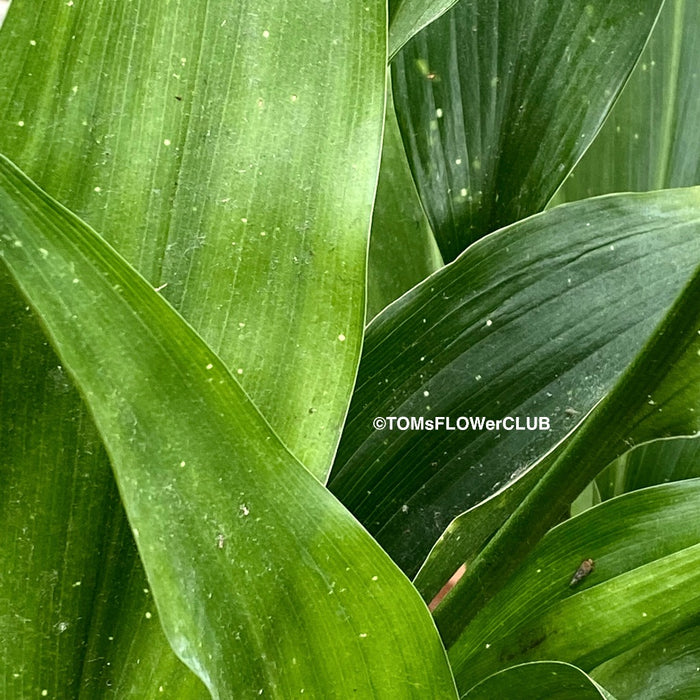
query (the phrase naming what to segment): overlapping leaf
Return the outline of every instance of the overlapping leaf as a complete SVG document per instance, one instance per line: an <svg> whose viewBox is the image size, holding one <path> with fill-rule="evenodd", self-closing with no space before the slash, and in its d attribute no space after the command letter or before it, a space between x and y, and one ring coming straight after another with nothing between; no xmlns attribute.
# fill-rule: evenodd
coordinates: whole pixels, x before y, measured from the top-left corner
<svg viewBox="0 0 700 700"><path fill-rule="evenodd" d="M321 479L336 443L354 375L361 334L366 239L378 159L385 67L383 7L282 1L260 8L249 3L197 2L115 4L110 2L36 4L16 0L0 35L4 71L0 77L0 145L51 192L90 221L204 332L239 378L278 417L277 426ZM172 653L162 633L113 483L109 463L64 369L3 269L0 431L3 435L2 599L11 612L0 621L0 636L8 640L2 677L10 696L77 694L77 683L100 692L118 688L145 698L176 687L184 699L196 679ZM320 366L332 377L312 386Z"/></svg>
<svg viewBox="0 0 700 700"><path fill-rule="evenodd" d="M373 216L368 259L368 284L367 315L370 320L386 306L437 269L442 266L442 260L433 236L417 195L408 166L393 107L393 102L390 98L387 105L381 165Z"/></svg>
<svg viewBox="0 0 700 700"><path fill-rule="evenodd" d="M613 696L606 692L581 670L572 665L559 662L533 662L512 667L493 675L476 685L463 696L467 700L492 700L496 698L517 697L521 700L540 700L544 698L551 700L570 700L573 696L578 700L614 700Z"/></svg>
<svg viewBox="0 0 700 700"><path fill-rule="evenodd" d="M450 658L462 692L495 671L517 663L539 659L556 659L573 663L587 671L646 640L684 629L700 612L699 576L700 546L700 522L695 516L700 503L700 481L696 479L633 492L595 507L552 530L534 550L523 568L476 617L450 650ZM594 570L574 588L569 584L582 559L594 559Z"/></svg>
<svg viewBox="0 0 700 700"><path fill-rule="evenodd" d="M700 85L697 79L697 67L700 62L700 43L697 38L700 30L700 4L691 0L667 0L649 41L630 79L604 126L563 187L559 198L571 200L614 191L640 191L700 184L700 130L696 127L700 108Z"/></svg>
<svg viewBox="0 0 700 700"><path fill-rule="evenodd" d="M563 437L608 390L648 337L662 312L669 307L700 259L698 192L692 189L652 194L607 197L562 207L519 223L485 238L380 314L369 327L355 394L329 485L409 574L414 574L438 537L453 518L477 503L533 463ZM471 416L498 419L506 417L549 417L551 430L374 430L373 419L394 416L422 418Z"/></svg>
<svg viewBox="0 0 700 700"><path fill-rule="evenodd" d="M115 469L116 477L166 634L174 650L206 684L214 697L256 697L262 692L282 698L298 694L346 696L379 688L388 696L420 697L423 688L440 697L454 697L453 680L429 613L417 593L379 547L336 500L287 451L219 359L148 284L93 232L2 160L0 246L3 261L40 316L51 339L88 402Z"/></svg>
<svg viewBox="0 0 700 700"><path fill-rule="evenodd" d="M491 231L540 211L590 144L638 58L662 4L661 0L592 0L584 5L577 0L511 0L507 2L463 0L411 40L392 63L397 115L418 189L445 261L453 260L468 244Z"/></svg>

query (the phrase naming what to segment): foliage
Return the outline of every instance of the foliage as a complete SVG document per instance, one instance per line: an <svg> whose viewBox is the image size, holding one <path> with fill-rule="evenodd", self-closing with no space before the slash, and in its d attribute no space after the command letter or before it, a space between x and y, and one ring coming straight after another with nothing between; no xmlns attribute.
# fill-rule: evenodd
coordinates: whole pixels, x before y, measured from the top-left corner
<svg viewBox="0 0 700 700"><path fill-rule="evenodd" d="M5 69L0 79L0 423L1 434L0 581L3 697L376 698L648 698L697 695L700 452L700 189L698 5L687 0L489 0L300 1L140 3L14 3L0 32ZM435 596L466 563L466 571L436 607ZM438 416L462 428L417 426ZM501 421L491 429L469 421Z"/></svg>

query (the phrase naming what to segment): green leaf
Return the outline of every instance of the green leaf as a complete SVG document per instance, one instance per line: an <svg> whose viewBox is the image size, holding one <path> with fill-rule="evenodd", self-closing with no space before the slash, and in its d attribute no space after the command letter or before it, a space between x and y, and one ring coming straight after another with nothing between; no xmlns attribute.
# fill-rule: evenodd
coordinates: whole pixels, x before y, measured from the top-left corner
<svg viewBox="0 0 700 700"><path fill-rule="evenodd" d="M459 0L393 0L390 4L389 49L389 56L390 60L394 58L398 52L413 36L456 4Z"/></svg>
<svg viewBox="0 0 700 700"><path fill-rule="evenodd" d="M16 0L0 35L4 69L0 78L0 146L50 191L92 223L151 281L180 308L208 339L262 405L291 445L298 431L298 455L324 479L352 389L362 331L366 240L378 159L385 76L384 7L329 4L319 1L269 3L263 8L220 1L117 5L104 0L36 6L25 0ZM3 681L18 696L78 696L78 685L106 692L118 688L139 697L161 697L160 685L186 699L192 684L209 696L199 681L169 650L138 558L104 451L71 383L3 268L0 290L3 393L0 414L3 453L0 470L8 505L3 500L0 601L10 600L14 617L0 616L0 635L11 641L3 647ZM319 377L319 367L330 373L315 391L308 376ZM316 391L310 408L303 394ZM308 182L318 172L324 183ZM308 251L324 251L311 260Z"/></svg>
<svg viewBox="0 0 700 700"><path fill-rule="evenodd" d="M413 575L451 519L478 503L530 466L567 434L604 395L644 343L658 321L692 273L700 255L697 203L700 190L689 189L644 195L612 196L560 207L506 228L476 243L455 262L441 270L386 309L369 325L354 398L329 485L409 575ZM498 419L510 417L549 417L551 430L374 430L374 417L452 417L453 426L460 415Z"/></svg>
<svg viewBox="0 0 700 700"><path fill-rule="evenodd" d="M219 0L154 3L143 9L102 0L86 4L62 2L37 10L32 3L19 0L3 28L0 49L6 60L0 82L0 149L51 194L93 226L146 277L183 315L222 358L293 453L322 481L329 470L351 393L362 341L366 250L379 160L386 75L385 8L378 3L328 3L324 0L279 0L265 4Z"/></svg>
<svg viewBox="0 0 700 700"><path fill-rule="evenodd" d="M178 689L178 699L211 697L198 679L174 656L158 624L153 601L129 532L106 456L94 426L83 414L69 375L58 359L47 354L46 337L19 296L2 287L0 294L8 303L0 314L0 433L3 437L0 467L2 474L2 526L0 530L0 634L2 638L1 694L8 698L40 697L43 690L50 697L79 697L82 689L98 695L126 687L141 698L163 697L158 688ZM0 285L11 285L3 269Z"/></svg>
<svg viewBox="0 0 700 700"><path fill-rule="evenodd" d="M490 0L464 0L410 41L392 64L396 112L420 195L445 261L450 261L476 239L496 229L542 210L595 136L640 55L663 0L591 0L584 5L578 0L517 0L495 3Z"/></svg>
<svg viewBox="0 0 700 700"><path fill-rule="evenodd" d="M603 474L598 479L607 486L604 492L606 498L625 492L657 484L686 479L700 477L700 438L678 438L677 439L653 441L640 446L624 455ZM620 476L619 481L610 483L612 476Z"/></svg>
<svg viewBox="0 0 700 700"><path fill-rule="evenodd" d="M700 131L697 127L697 115L700 111L700 85L697 79L697 67L700 62L700 45L697 40L700 23L700 4L692 0L667 0L639 63L602 129L563 187L559 197L571 200L602 193L620 191L638 191L700 184Z"/></svg>
<svg viewBox="0 0 700 700"><path fill-rule="evenodd" d="M556 659L572 663L587 671L648 639L661 637L687 626L700 612L700 520L696 516L700 503L700 480L689 480L626 494L587 511L550 531L529 556L523 567L474 618L450 650L450 658L460 689L465 689L494 672L525 660ZM594 559L594 570L574 588L569 583L583 559Z"/></svg>
<svg viewBox="0 0 700 700"><path fill-rule="evenodd" d="M524 664L508 668L493 675L477 684L463 696L467 700L493 700L497 698L517 697L521 700L570 700L574 697L578 700L615 700L612 696L599 687L592 679L579 669L569 664L551 661L544 661Z"/></svg>
<svg viewBox="0 0 700 700"><path fill-rule="evenodd" d="M372 318L386 306L423 279L442 266L442 259L417 195L400 136L392 101L390 98L387 105L382 155L376 200L373 215L368 260L368 318Z"/></svg>
<svg viewBox="0 0 700 700"><path fill-rule="evenodd" d="M629 445L668 435L691 435L700 431L700 397L698 377L700 346L700 265L692 278L645 346L616 384L568 441L546 458L547 470L501 528L482 550L436 613L436 620L446 643L449 647L470 619L510 578L549 527L553 526L585 486L609 463L628 449ZM449 614L457 607L463 617L456 622Z"/></svg>
<svg viewBox="0 0 700 700"><path fill-rule="evenodd" d="M696 625L692 627L662 639L655 639L606 662L592 671L592 675L602 683L607 685L621 697L637 700L647 700L670 697L680 700L695 700L700 694L700 627Z"/></svg>
<svg viewBox="0 0 700 700"><path fill-rule="evenodd" d="M418 697L424 687L439 697L454 697L454 687L445 654L429 614L417 592L355 520L284 447L217 356L173 310L99 236L46 195L4 159L0 163L0 251L5 264L40 317L48 334L89 404L110 458L166 635L177 655L201 677L214 697L290 696L304 690L314 697L381 691L388 696Z"/></svg>

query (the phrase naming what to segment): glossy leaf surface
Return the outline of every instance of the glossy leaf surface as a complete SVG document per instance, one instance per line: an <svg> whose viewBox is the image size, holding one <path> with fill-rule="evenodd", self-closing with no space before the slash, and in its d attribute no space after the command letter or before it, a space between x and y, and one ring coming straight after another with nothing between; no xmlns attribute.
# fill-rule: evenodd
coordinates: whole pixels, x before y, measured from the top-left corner
<svg viewBox="0 0 700 700"><path fill-rule="evenodd" d="M605 393L635 355L700 261L700 224L697 213L698 191L691 189L653 194L607 197L557 208L490 235L381 313L369 327L356 389L329 486L410 575L414 574L441 533L454 517L474 506L531 465L570 431ZM460 416L498 420L519 417L521 429L536 417L549 418L551 430L450 430L374 429L374 418L450 416L454 428Z"/></svg>
<svg viewBox="0 0 700 700"><path fill-rule="evenodd" d="M7 161L2 160L0 249L3 261L40 316L51 339L88 402L110 457L166 635L177 655L200 676L215 697L254 697L262 691L281 698L300 692L347 695L359 688L382 687L387 694L417 694L423 686L434 688L439 697L454 697L451 674L431 617L415 590L365 531L281 443L217 356L157 293L90 229L44 194Z"/></svg>
<svg viewBox="0 0 700 700"><path fill-rule="evenodd" d="M418 189L445 261L451 261L473 241L494 230L542 210L594 138L640 54L662 4L661 0L592 0L584 4L577 0L463 0L410 41L393 62L392 70L397 115Z"/></svg>

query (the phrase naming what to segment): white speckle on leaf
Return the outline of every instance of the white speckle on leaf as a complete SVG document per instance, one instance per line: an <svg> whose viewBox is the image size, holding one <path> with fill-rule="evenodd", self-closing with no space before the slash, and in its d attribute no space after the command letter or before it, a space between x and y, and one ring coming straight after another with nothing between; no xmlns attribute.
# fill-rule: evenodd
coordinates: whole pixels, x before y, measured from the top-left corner
<svg viewBox="0 0 700 700"><path fill-rule="evenodd" d="M168 139L164 139L163 143L166 147L171 145L171 141Z"/></svg>
<svg viewBox="0 0 700 700"><path fill-rule="evenodd" d="M378 576L376 575L374 575L371 580L373 581L377 581L378 580Z"/></svg>
<svg viewBox="0 0 700 700"><path fill-rule="evenodd" d="M466 188L461 188L460 190L460 194L462 197L466 197L468 192Z"/></svg>
<svg viewBox="0 0 700 700"><path fill-rule="evenodd" d="M401 508L401 511L404 513L408 513L409 509L409 507L407 504L403 504Z"/></svg>
<svg viewBox="0 0 700 700"><path fill-rule="evenodd" d="M43 689L41 692L41 696L44 697L48 696L48 691L47 689Z"/></svg>
<svg viewBox="0 0 700 700"><path fill-rule="evenodd" d="M290 98L292 102L296 102L298 98L297 95L292 94Z"/></svg>
<svg viewBox="0 0 700 700"><path fill-rule="evenodd" d="M179 466L181 467L185 467L186 466L186 462L187 461L183 460L181 461Z"/></svg>
<svg viewBox="0 0 700 700"><path fill-rule="evenodd" d="M443 116L443 111L441 108L437 108L436 111L436 117L438 118L442 118Z"/></svg>
<svg viewBox="0 0 700 700"><path fill-rule="evenodd" d="M187 59L184 57L183 56L180 60L181 65L184 66L185 66Z"/></svg>
<svg viewBox="0 0 700 700"><path fill-rule="evenodd" d="M93 191L97 193L101 192L101 187L97 186L96 185L93 189Z"/></svg>
<svg viewBox="0 0 700 700"><path fill-rule="evenodd" d="M474 376L476 381L481 381L482 377L482 375L478 374Z"/></svg>
<svg viewBox="0 0 700 700"><path fill-rule="evenodd" d="M73 284L77 284L81 281L77 278L73 278L72 282Z"/></svg>
<svg viewBox="0 0 700 700"><path fill-rule="evenodd" d="M431 393L427 390L423 391L423 397L428 397L430 394Z"/></svg>
<svg viewBox="0 0 700 700"><path fill-rule="evenodd" d="M493 322L491 321L493 320L489 319L486 322L486 326L489 327L491 326Z"/></svg>
<svg viewBox="0 0 700 700"><path fill-rule="evenodd" d="M360 633L359 636L361 638L366 638L368 636L367 633Z"/></svg>
<svg viewBox="0 0 700 700"><path fill-rule="evenodd" d="M244 517L249 515L250 511L246 504L242 504L238 507Z"/></svg>
<svg viewBox="0 0 700 700"><path fill-rule="evenodd" d="M269 38L270 34L268 30L264 30L262 33L263 38Z"/></svg>
<svg viewBox="0 0 700 700"><path fill-rule="evenodd" d="M72 587L78 587L82 585L82 581L80 580L76 581L72 584Z"/></svg>
<svg viewBox="0 0 700 700"><path fill-rule="evenodd" d="M47 258L49 254L48 250L47 250L43 248L39 248L39 253L41 254L42 258L46 259Z"/></svg>
<svg viewBox="0 0 700 700"><path fill-rule="evenodd" d="M78 86L77 85L73 85L75 86L72 86L71 91L73 95L77 94L78 90Z"/></svg>
<svg viewBox="0 0 700 700"><path fill-rule="evenodd" d="M247 325L243 322L239 322L238 326L241 328L243 328Z"/></svg>
<svg viewBox="0 0 700 700"><path fill-rule="evenodd" d="M167 281L159 286L154 288L154 291L156 292L160 292L168 285Z"/></svg>
<svg viewBox="0 0 700 700"><path fill-rule="evenodd" d="M36 46L36 41L32 39L32 40L29 41L29 44L32 46Z"/></svg>
<svg viewBox="0 0 700 700"><path fill-rule="evenodd" d="M491 645L488 643L486 643L485 646L486 649L489 649Z"/></svg>
<svg viewBox="0 0 700 700"><path fill-rule="evenodd" d="M248 219L245 217L243 217L240 219L241 223L245 224L248 223Z"/></svg>
<svg viewBox="0 0 700 700"><path fill-rule="evenodd" d="M236 370L238 375L242 375L243 373L243 369L241 368L239 368Z"/></svg>
<svg viewBox="0 0 700 700"><path fill-rule="evenodd" d="M25 122L21 120L17 122L17 123L19 127L23 127L25 124Z"/></svg>
<svg viewBox="0 0 700 700"><path fill-rule="evenodd" d="M346 336L342 333L338 335L338 339L340 342L344 342L346 340Z"/></svg>
<svg viewBox="0 0 700 700"><path fill-rule="evenodd" d="M455 161L456 166L457 165L461 165L462 164L462 160L461 158L457 158Z"/></svg>
<svg viewBox="0 0 700 700"><path fill-rule="evenodd" d="M210 363L206 365L206 369L209 370L213 369L213 365L214 364Z"/></svg>
<svg viewBox="0 0 700 700"><path fill-rule="evenodd" d="M149 611L148 610L145 614L146 619L151 619L152 615L153 614Z"/></svg>

